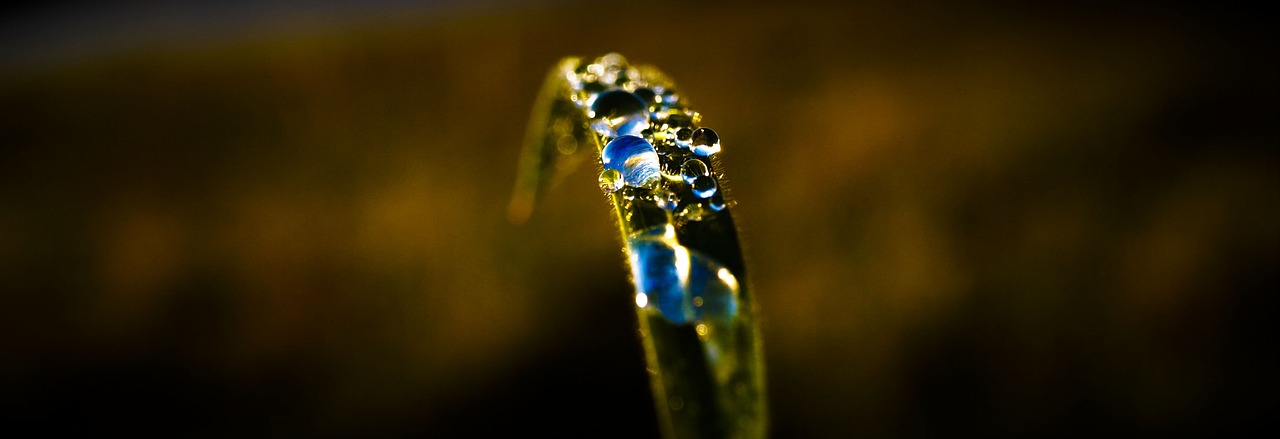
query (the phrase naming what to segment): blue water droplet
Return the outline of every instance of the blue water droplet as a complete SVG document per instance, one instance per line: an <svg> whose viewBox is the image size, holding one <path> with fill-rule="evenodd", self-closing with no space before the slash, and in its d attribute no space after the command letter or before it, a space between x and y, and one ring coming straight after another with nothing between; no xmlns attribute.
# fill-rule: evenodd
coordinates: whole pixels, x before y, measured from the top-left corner
<svg viewBox="0 0 1280 439"><path fill-rule="evenodd" d="M679 197L676 192L669 190L663 190L656 195L655 200L659 207L668 211L674 211L679 204Z"/></svg>
<svg viewBox="0 0 1280 439"><path fill-rule="evenodd" d="M647 104L634 94L621 90L613 90L599 94L591 104L591 117L601 120L618 135L637 135L650 125Z"/></svg>
<svg viewBox="0 0 1280 439"><path fill-rule="evenodd" d="M713 178L709 176L702 176L695 178L691 184L692 191L694 195L700 198L708 198L712 196L716 193L717 187Z"/></svg>
<svg viewBox="0 0 1280 439"><path fill-rule="evenodd" d="M708 202L709 207L714 211L719 211L723 210L727 206L726 202L723 197L712 197Z"/></svg>
<svg viewBox="0 0 1280 439"><path fill-rule="evenodd" d="M703 127L693 131L691 138L691 143L694 153L701 156L710 156L720 151L720 141L717 134L713 129Z"/></svg>
<svg viewBox="0 0 1280 439"><path fill-rule="evenodd" d="M701 253L683 246L676 242L674 237L650 232L642 232L628 239L628 251L638 293L645 294L649 305L657 307L664 317L676 324L682 324L705 320L727 321L735 317L738 311L739 286L735 276L715 260Z"/></svg>
<svg viewBox="0 0 1280 439"><path fill-rule="evenodd" d="M620 173L625 185L636 187L649 187L661 181L661 170L659 158L653 146L642 138L632 135L623 135L609 142L603 150L601 158L604 168L615 170Z"/></svg>
<svg viewBox="0 0 1280 439"><path fill-rule="evenodd" d="M709 170L705 163L698 159L690 157L682 164L680 172L683 180L687 183L692 184L697 178L709 175Z"/></svg>

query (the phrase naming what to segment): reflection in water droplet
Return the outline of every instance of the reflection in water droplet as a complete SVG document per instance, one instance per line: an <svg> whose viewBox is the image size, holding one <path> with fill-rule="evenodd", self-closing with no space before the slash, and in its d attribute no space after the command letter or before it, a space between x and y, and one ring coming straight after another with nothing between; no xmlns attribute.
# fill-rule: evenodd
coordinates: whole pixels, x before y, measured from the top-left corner
<svg viewBox="0 0 1280 439"><path fill-rule="evenodd" d="M720 141L715 131L704 127L698 129L693 132L691 142L694 153L703 156L710 156L720 151Z"/></svg>
<svg viewBox="0 0 1280 439"><path fill-rule="evenodd" d="M689 158L681 165L681 178L687 183L692 184L697 178L709 175L709 171L708 168L704 162L695 158Z"/></svg>
<svg viewBox="0 0 1280 439"><path fill-rule="evenodd" d="M701 176L695 178L691 184L693 194L698 197L703 198L708 198L715 194L716 190L716 184L713 178L709 176Z"/></svg>
<svg viewBox="0 0 1280 439"><path fill-rule="evenodd" d="M634 278L638 292L646 295L646 303L655 304L665 318L677 324L706 320L715 321L729 321L737 315L739 287L735 277L724 267L712 258L679 244L671 234L661 234L656 229L637 233L628 239L627 246ZM695 299L701 300L701 306L695 305Z"/></svg>
<svg viewBox="0 0 1280 439"><path fill-rule="evenodd" d="M601 94L592 102L590 117L600 119L606 123L608 127L614 130L617 135L637 135L643 130L649 128L649 117L647 106L640 98L633 94L622 90L613 90Z"/></svg>
<svg viewBox="0 0 1280 439"><path fill-rule="evenodd" d="M605 169L600 174L598 180L600 187L606 194L610 194L622 188L624 183L621 173L617 170L613 169Z"/></svg>
<svg viewBox="0 0 1280 439"><path fill-rule="evenodd" d="M658 156L653 146L642 138L631 135L624 135L609 142L603 149L601 159L605 170L615 170L621 174L625 186L642 187L647 187L657 184L661 179L660 165Z"/></svg>

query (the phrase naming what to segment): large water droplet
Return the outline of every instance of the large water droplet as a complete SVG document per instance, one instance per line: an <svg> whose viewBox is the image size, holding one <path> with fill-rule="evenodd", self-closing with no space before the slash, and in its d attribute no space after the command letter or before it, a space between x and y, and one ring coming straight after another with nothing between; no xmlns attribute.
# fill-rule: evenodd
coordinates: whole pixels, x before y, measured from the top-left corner
<svg viewBox="0 0 1280 439"><path fill-rule="evenodd" d="M735 277L723 266L708 256L679 244L672 235L652 232L641 232L629 238L627 243L633 275L636 282L637 293L646 295L647 305L655 305L664 317L678 325L702 320L727 321L735 317L738 310L739 285Z"/></svg>
<svg viewBox="0 0 1280 439"><path fill-rule="evenodd" d="M712 196L716 193L717 186L713 178L709 176L702 176L695 178L691 184L691 188L694 195L700 198L708 198Z"/></svg>
<svg viewBox="0 0 1280 439"><path fill-rule="evenodd" d="M646 105L650 106L658 103L655 93L651 89L647 88L639 88L634 91L634 94L642 100Z"/></svg>
<svg viewBox="0 0 1280 439"><path fill-rule="evenodd" d="M614 169L605 169L600 174L598 179L600 187L606 194L610 194L620 189L624 186L624 182L621 173Z"/></svg>
<svg viewBox="0 0 1280 439"><path fill-rule="evenodd" d="M703 127L693 131L691 138L691 142L694 153L703 156L710 156L720 151L720 141L717 134L712 129Z"/></svg>
<svg viewBox="0 0 1280 439"><path fill-rule="evenodd" d="M641 187L649 187L661 182L661 170L658 156L653 146L642 138L632 135L623 135L609 142L602 151L601 161L605 169L619 172L626 186Z"/></svg>
<svg viewBox="0 0 1280 439"><path fill-rule="evenodd" d="M705 163L696 158L688 158L681 166L681 178L687 183L692 184L697 178L709 175L709 170Z"/></svg>
<svg viewBox="0 0 1280 439"><path fill-rule="evenodd" d="M606 123L608 127L614 130L617 135L637 135L643 130L649 128L649 117L647 106L640 98L633 94L622 90L613 90L599 94L591 104L591 117L600 119Z"/></svg>

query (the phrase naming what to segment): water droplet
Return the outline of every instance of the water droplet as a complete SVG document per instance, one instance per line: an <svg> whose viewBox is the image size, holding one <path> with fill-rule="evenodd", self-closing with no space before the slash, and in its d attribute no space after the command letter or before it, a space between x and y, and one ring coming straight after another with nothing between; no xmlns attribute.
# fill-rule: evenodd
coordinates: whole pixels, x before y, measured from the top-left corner
<svg viewBox="0 0 1280 439"><path fill-rule="evenodd" d="M605 169L600 174L598 179L600 187L606 194L610 194L622 188L624 183L621 173L614 169Z"/></svg>
<svg viewBox="0 0 1280 439"><path fill-rule="evenodd" d="M679 197L674 191L668 190L663 190L655 197L655 201L658 205L661 208L668 211L674 211L679 203Z"/></svg>
<svg viewBox="0 0 1280 439"><path fill-rule="evenodd" d="M634 94L638 97L647 105L653 105L657 103L656 96L653 90L646 88L639 88L634 91Z"/></svg>
<svg viewBox="0 0 1280 439"><path fill-rule="evenodd" d="M715 131L709 128L703 127L693 131L691 142L694 153L703 156L709 156L720 152L720 141Z"/></svg>
<svg viewBox="0 0 1280 439"><path fill-rule="evenodd" d="M628 252L638 293L646 294L646 304L655 305L665 318L677 324L706 321L729 321L737 315L739 287L737 280L726 268L710 257L679 244L672 233L662 233L657 229L637 233L628 239ZM695 299L701 301L701 306L695 305Z"/></svg>
<svg viewBox="0 0 1280 439"><path fill-rule="evenodd" d="M563 135L558 138L556 145L557 149L561 154L568 155L572 154L577 151L578 144L575 138L571 135Z"/></svg>
<svg viewBox="0 0 1280 439"><path fill-rule="evenodd" d="M590 116L601 120L618 135L637 135L643 130L649 128L649 115L646 104L634 94L621 90L613 90L599 94L592 104Z"/></svg>
<svg viewBox="0 0 1280 439"><path fill-rule="evenodd" d="M680 171L682 179L687 183L692 184L697 178L709 175L709 169L703 161L692 157L684 161Z"/></svg>
<svg viewBox="0 0 1280 439"><path fill-rule="evenodd" d="M642 138L632 135L623 135L609 142L602 151L601 161L605 169L619 172L625 185L635 187L648 187L659 183L661 179L661 170L658 156L653 146Z"/></svg>
<svg viewBox="0 0 1280 439"><path fill-rule="evenodd" d="M654 143L654 132L650 129L646 129L639 132L639 136L643 138L650 143Z"/></svg>
<svg viewBox="0 0 1280 439"><path fill-rule="evenodd" d="M675 140L676 144L683 148L688 149L692 148L691 139L693 131L687 128L681 128L675 131Z"/></svg>
<svg viewBox="0 0 1280 439"><path fill-rule="evenodd" d="M718 196L710 199L708 202L709 207L714 211L720 211L727 207L726 202L723 197Z"/></svg>
<svg viewBox="0 0 1280 439"><path fill-rule="evenodd" d="M714 195L717 189L716 184L713 178L709 176L701 176L696 178L695 178L691 184L693 194L700 198L708 198Z"/></svg>

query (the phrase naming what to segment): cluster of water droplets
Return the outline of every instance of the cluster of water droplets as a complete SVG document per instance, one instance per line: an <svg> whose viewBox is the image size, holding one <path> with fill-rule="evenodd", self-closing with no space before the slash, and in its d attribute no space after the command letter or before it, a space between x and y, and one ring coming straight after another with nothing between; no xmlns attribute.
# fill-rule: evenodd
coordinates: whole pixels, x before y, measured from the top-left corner
<svg viewBox="0 0 1280 439"><path fill-rule="evenodd" d="M601 155L600 188L607 194L619 193L629 212L637 209L636 203L666 212L670 221L662 225L635 232L626 243L636 285L636 304L642 308L658 310L667 320L677 324L695 323L701 338L738 315L739 284L734 274L713 258L683 245L676 239L675 223L707 220L726 207L724 195L713 167L712 159L721 149L719 137L714 130L699 125L701 115L689 108L671 84L659 75L648 76L616 54L608 54L566 73L572 100L588 117L588 125L604 146Z"/></svg>
<svg viewBox="0 0 1280 439"><path fill-rule="evenodd" d="M649 201L673 214L676 221L700 221L723 209L726 203L717 178L711 167L711 158L721 150L719 135L713 130L699 125L702 115L690 109L665 79L648 77L639 70L628 65L620 55L610 54L581 65L567 76L573 102L587 114L591 131L598 135L604 147L601 156L600 184L603 191L611 193L629 188L628 198Z"/></svg>

